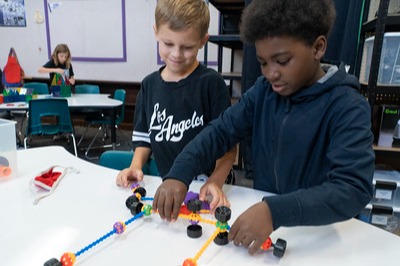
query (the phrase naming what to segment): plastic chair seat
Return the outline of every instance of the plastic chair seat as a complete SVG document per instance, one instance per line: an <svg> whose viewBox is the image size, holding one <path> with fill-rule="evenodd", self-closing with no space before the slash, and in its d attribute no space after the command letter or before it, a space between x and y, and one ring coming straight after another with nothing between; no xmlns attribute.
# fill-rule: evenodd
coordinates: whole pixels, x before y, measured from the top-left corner
<svg viewBox="0 0 400 266"><path fill-rule="evenodd" d="M117 170L122 170L129 167L133 158L134 152L130 151L106 151L101 154L99 161L99 165ZM150 158L147 162L142 169L143 173L147 175L159 176L160 175L158 171L156 163L154 159Z"/></svg>
<svg viewBox="0 0 400 266"><path fill-rule="evenodd" d="M100 89L98 85L86 84L75 85L75 93L78 94L84 94L82 93L91 94L98 94L100 93Z"/></svg>
<svg viewBox="0 0 400 266"><path fill-rule="evenodd" d="M34 128L31 133L33 135L55 135L59 133L59 126L57 125L42 125L40 129L35 132Z"/></svg>
<svg viewBox="0 0 400 266"><path fill-rule="evenodd" d="M34 93L41 94L49 94L49 88L47 83L41 82L28 82L23 85L24 88L29 88L34 90Z"/></svg>

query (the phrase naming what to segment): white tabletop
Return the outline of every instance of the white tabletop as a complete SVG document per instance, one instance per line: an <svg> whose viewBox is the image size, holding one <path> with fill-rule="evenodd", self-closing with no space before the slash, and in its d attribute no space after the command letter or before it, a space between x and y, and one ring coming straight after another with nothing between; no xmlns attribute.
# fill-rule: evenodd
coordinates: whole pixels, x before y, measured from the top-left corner
<svg viewBox="0 0 400 266"><path fill-rule="evenodd" d="M113 108L118 107L122 105L122 102L118 100L109 97L109 94L74 94L70 97L67 97L68 105L71 108L75 108L73 107L79 108L83 106L88 107L98 107L104 109L109 108Z"/></svg>
<svg viewBox="0 0 400 266"><path fill-rule="evenodd" d="M75 109L90 108L97 108L101 109L116 108L122 105L121 101L111 98L109 94L72 94L71 97L65 97L68 102L68 106L72 109L77 108ZM6 103L0 104L0 110L28 110L29 104L26 102L14 102L12 103ZM38 99L48 98L52 98L52 95L38 95ZM53 97L56 98L65 98L63 97Z"/></svg>
<svg viewBox="0 0 400 266"><path fill-rule="evenodd" d="M0 179L0 249L1 265L10 266L33 265L43 265L45 261L54 257L58 259L66 252L77 252L112 230L113 224L117 221L126 221L132 217L125 205L126 198L131 195L131 191L115 186L115 178L117 171L99 166L75 157L60 147L53 147L18 150L18 176L10 179ZM283 258L279 260L269 251L263 251L251 257L244 248L235 246L231 243L225 246L217 246L212 242L198 260L198 265L306 265L359 266L374 265L398 265L400 261L400 237L360 221L353 219L348 221L327 226L309 227L280 228L271 235L273 242L278 238L287 240L287 249ZM76 258L75 265L120 265L181 265L186 258L194 257L215 230L214 226L202 223L203 235L198 239L191 239L185 234L189 222L180 218L176 223L170 224L161 220L158 215L151 215L139 219L128 225L125 233L121 235L113 235ZM29 188L29 181L38 174L52 165L73 166L81 173L70 173L63 178L53 194L33 205L33 197ZM243 187L226 185L224 189L231 202L232 218L228 223L232 224L236 217L249 206L260 200L266 193ZM141 184L147 191L147 196L151 198L161 181L159 177L146 176ZM197 193L201 183L195 181L189 189ZM207 215L201 215L205 218L214 219Z"/></svg>

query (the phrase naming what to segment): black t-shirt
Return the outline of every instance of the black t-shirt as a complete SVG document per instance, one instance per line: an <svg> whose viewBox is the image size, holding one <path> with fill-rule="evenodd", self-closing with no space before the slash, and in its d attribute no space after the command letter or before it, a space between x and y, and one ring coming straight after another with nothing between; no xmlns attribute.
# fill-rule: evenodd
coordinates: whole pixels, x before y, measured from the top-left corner
<svg viewBox="0 0 400 266"><path fill-rule="evenodd" d="M177 82L166 82L162 79L161 74L163 67L158 71L154 72L146 77L141 84L141 89L138 95L135 110L134 130L132 139L134 147L148 147L151 149L161 176L163 176L168 172L176 157L182 150L188 142L192 140L210 121L218 117L226 108L230 106L230 98L228 89L221 75L214 70L206 67L200 64L188 77ZM205 166L203 173L208 174L212 172L214 165L209 166Z"/></svg>
<svg viewBox="0 0 400 266"><path fill-rule="evenodd" d="M43 64L43 67L48 68L52 68L54 69L59 68L67 70L67 68L65 64L62 64L56 65L53 60L49 60L44 66ZM74 75L72 64L70 64L70 66L68 70L69 75L68 78L73 77ZM54 77L55 73L49 73L50 78L50 82L52 82Z"/></svg>

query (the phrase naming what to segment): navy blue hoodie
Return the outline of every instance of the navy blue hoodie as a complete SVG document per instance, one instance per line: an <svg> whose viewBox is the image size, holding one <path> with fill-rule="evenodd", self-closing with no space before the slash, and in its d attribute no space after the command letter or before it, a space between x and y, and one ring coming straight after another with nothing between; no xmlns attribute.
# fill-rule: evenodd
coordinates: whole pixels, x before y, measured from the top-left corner
<svg viewBox="0 0 400 266"><path fill-rule="evenodd" d="M254 188L276 194L262 199L268 203L272 216L274 229L284 226L313 225L322 225L349 219L358 214L370 200L372 195L372 180L374 169L374 153L372 147L373 138L370 121L370 108L365 98L358 93L359 83L355 77L346 73L342 64L337 72L322 84L318 82L287 97L281 96L272 90L270 83L263 77L259 78L253 87L242 96L239 102L228 109L217 119L210 123L183 151L176 159L173 166L165 177L177 179L189 185L194 175L201 173L203 168L220 157L234 145L247 136L253 136L252 155L254 169Z"/></svg>

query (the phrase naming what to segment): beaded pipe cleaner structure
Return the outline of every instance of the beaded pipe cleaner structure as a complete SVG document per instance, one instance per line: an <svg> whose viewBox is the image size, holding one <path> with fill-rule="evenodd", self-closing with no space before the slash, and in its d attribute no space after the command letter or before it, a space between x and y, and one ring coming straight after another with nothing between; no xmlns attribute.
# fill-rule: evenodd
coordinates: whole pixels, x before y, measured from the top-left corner
<svg viewBox="0 0 400 266"><path fill-rule="evenodd" d="M197 254L192 258L188 258L183 262L182 266L197 266L197 261L212 241L218 245L224 245L228 244L228 231L230 227L227 223L231 216L231 211L228 207L222 206L217 208L215 214L216 221L204 219L200 216L200 213L210 213L208 203L200 201L197 193L189 192L186 197L183 205L180 211L179 217L189 220L191 224L187 228L187 235L192 238L199 238L202 234L202 228L198 222L202 222L215 225L216 229ZM142 203L141 201L152 200L154 198L146 198L146 190L136 183L131 186L133 194L127 198L125 205L132 212L133 217L124 222L119 221L114 224L112 230L85 247L75 253L67 252L62 255L60 260L53 258L45 262L43 266L73 266L76 260L76 258L114 234L120 234L124 233L127 225L144 216L148 216L152 213L152 209L151 205ZM260 248L264 250L274 247L273 254L280 258L284 255L286 248L286 241L279 238L274 245L269 237Z"/></svg>

